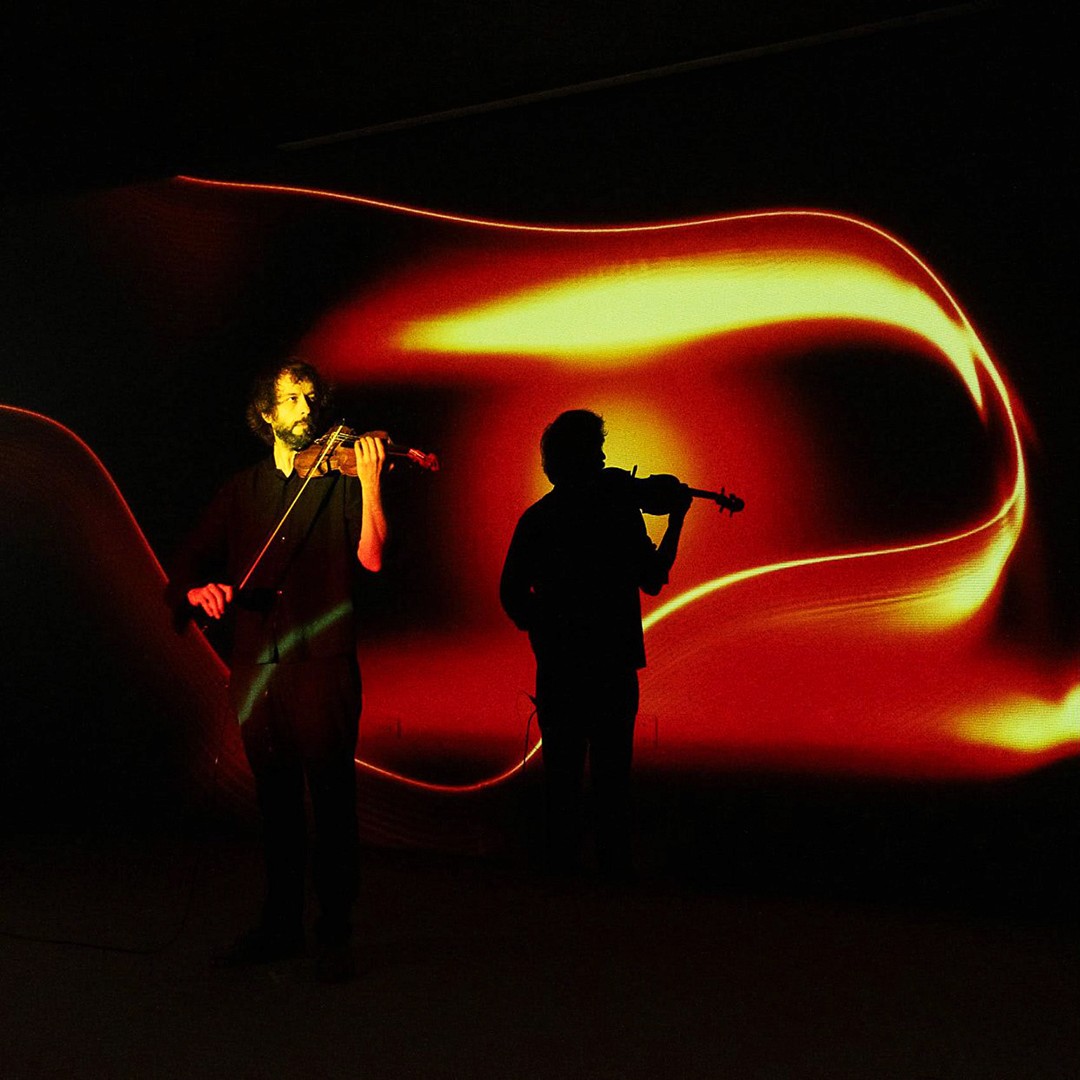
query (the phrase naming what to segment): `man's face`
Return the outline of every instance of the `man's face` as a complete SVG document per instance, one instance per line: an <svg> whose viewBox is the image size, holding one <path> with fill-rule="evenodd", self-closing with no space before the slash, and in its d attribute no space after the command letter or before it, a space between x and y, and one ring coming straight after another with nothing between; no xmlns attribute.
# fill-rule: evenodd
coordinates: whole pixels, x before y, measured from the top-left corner
<svg viewBox="0 0 1080 1080"><path fill-rule="evenodd" d="M606 462L606 454L604 450L604 438L585 442L575 448L573 458L566 461L565 469L568 479L585 482L590 482L604 469Z"/></svg>
<svg viewBox="0 0 1080 1080"><path fill-rule="evenodd" d="M589 463L590 469L598 472L604 469L606 462L606 454L604 450L604 441L602 438L597 445Z"/></svg>
<svg viewBox="0 0 1080 1080"><path fill-rule="evenodd" d="M271 412L262 414L264 419L271 427L276 440L292 450L300 450L307 446L316 435L317 409L314 384L308 379L296 380L292 375L285 373L278 377L275 389L275 405Z"/></svg>

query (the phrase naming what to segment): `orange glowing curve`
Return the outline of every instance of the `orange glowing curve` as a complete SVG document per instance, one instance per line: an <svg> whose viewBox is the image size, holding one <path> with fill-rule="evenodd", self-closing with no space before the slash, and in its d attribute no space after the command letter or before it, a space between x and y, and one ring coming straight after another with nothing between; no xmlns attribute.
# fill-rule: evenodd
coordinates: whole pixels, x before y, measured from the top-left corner
<svg viewBox="0 0 1080 1080"><path fill-rule="evenodd" d="M444 351L513 351L551 355L609 355L615 351L650 351L659 345L711 333L794 318L850 317L901 325L934 344L950 359L980 409L981 393L972 359L964 354L966 345L985 354L964 314L938 278L912 250L883 229L849 215L817 210L777 210L706 216L682 221L612 226L576 226L518 223L436 211L319 188L210 179L183 175L177 181L214 188L311 197L395 212L422 218L504 231L564 235L616 235L693 229L704 225L766 219L824 219L855 225L895 246L947 295L961 326L943 323L928 297L862 260L794 251L772 251L767 262L759 256L726 256L717 259L667 260L665 266L648 268L630 275L596 274L545 287L486 307L412 327L401 344ZM665 287L668 277L683 296L715 284L721 274L727 286L732 270L743 273L748 283L726 306L727 316L688 328L683 310L673 324L664 315L669 309ZM831 273L839 279L832 291L853 289L865 299L851 312L821 308L820 278ZM649 324L662 328L630 336L626 329L626 313L636 311L651 293L662 301L649 303ZM766 278L775 284L777 274L785 275L778 290L797 298L784 310L773 300L763 300L759 285ZM610 299L620 299L618 316L596 327L597 311ZM588 308L590 330L581 319L566 320L566 306ZM535 318L542 328L541 336L523 340L519 329L532 325ZM892 312L896 304L920 308L900 322ZM571 335L561 331L570 321ZM816 265L805 266L809 256Z"/></svg>
<svg viewBox="0 0 1080 1080"><path fill-rule="evenodd" d="M165 571L141 529L129 505L102 461L88 444L76 433L58 421L35 411L16 406L0 403L0 411L16 417L21 417L44 426L61 439L70 440L101 474L120 508L130 523L139 540L145 554L151 561L164 584L165 578Z"/></svg>
<svg viewBox="0 0 1080 1080"><path fill-rule="evenodd" d="M496 786L522 771L540 749L543 741L538 738L520 760L499 774L473 783L454 785L424 781L389 770L357 757L356 764L369 772L406 785L432 792L448 794L463 794L472 793Z"/></svg>
<svg viewBox="0 0 1080 1080"><path fill-rule="evenodd" d="M968 618L985 605L997 586L1023 526L1026 500L1026 472L1018 424L1005 382L954 297L929 267L911 249L879 227L847 215L814 210L775 210L642 225L585 227L520 224L433 211L321 189L179 177L186 182L235 189L317 197L428 218L493 229L558 234L612 234L687 229L712 223L775 218L820 218L843 222L882 238L938 287L952 313L936 308L941 318L920 301L920 317L901 320L901 325L936 346L961 378L985 421L979 374L988 378L1006 420L1010 443L1012 480L1008 493L988 519L958 533L910 544L803 558L745 569L698 585L652 611L644 621L645 630L706 596L754 578L822 564L861 560L899 558L921 552L967 552L967 557L927 578L921 588L905 592L889 591L852 600L844 607L882 616L894 629L953 625ZM540 337L515 340L515 331L533 326L536 313L567 310L583 296L610 300L617 283L608 276L596 275L525 293L496 305L473 309L414 328L408 343L437 351L491 350L572 354L576 351L564 340ZM823 310L804 301L782 310L751 315L753 325L783 318L852 317L897 324L895 310L885 310L879 298L860 310ZM730 318L685 328L663 327L655 337L638 342L645 353L669 342L746 325L745 319ZM880 294L884 280L876 269L856 260L826 267L838 281L852 273L865 284L873 278ZM713 277L735 265L698 260L676 269L697 287L703 275ZM1079 734L1067 720L1076 705L1074 693L1061 706L1064 722L1055 743L1072 742ZM600 356L612 350L595 340L578 351ZM904 282L894 295L911 296L911 283ZM481 329L471 337L461 329L471 321ZM638 285L632 284L624 296L639 301ZM613 346L623 350L632 345L624 336ZM820 613L808 609L801 614L808 617ZM923 299L937 305L927 293Z"/></svg>
<svg viewBox="0 0 1080 1080"><path fill-rule="evenodd" d="M123 515L149 564L149 568L156 578L160 592L167 580L165 571L149 543L129 505L106 467L90 446L77 434L58 421L28 409L0 403L0 413L42 425L57 437L71 442L105 481L118 509ZM459 785L441 785L420 780L397 773L360 758L356 758L357 765L370 772L407 785L435 792L464 794L489 788L503 782L522 770L540 749L541 742L538 738L519 761L496 775L471 783ZM219 656L200 633L196 638L203 643L201 659L210 662L219 682L223 680L228 670Z"/></svg>
<svg viewBox="0 0 1080 1080"><path fill-rule="evenodd" d="M514 232L560 234L606 235L641 233L686 229L706 224L748 218L786 217L794 212L785 210L762 211L733 215L711 215L700 218L669 222L628 225L585 226L549 225L509 222L499 220L432 210L330 190L302 186L222 180L178 174L175 178L179 182L213 188L310 197L380 209L427 219ZM820 211L804 211L811 215L849 221L857 220L843 215Z"/></svg>
<svg viewBox="0 0 1080 1080"><path fill-rule="evenodd" d="M166 581L165 571L141 529L130 507L108 470L90 446L74 432L56 420L30 410L0 403L0 411L27 418L45 425L63 437L71 440L99 471L105 479L159 577L162 587ZM444 785L424 781L391 771L359 757L355 759L357 765L370 772L401 783L433 792L463 794L475 792L498 785L524 769L541 747L541 740L537 739L520 760L497 775L471 783L458 785ZM207 643L206 650L207 656L223 677L227 669L216 652Z"/></svg>
<svg viewBox="0 0 1080 1080"><path fill-rule="evenodd" d="M44 427L49 430L51 437L70 442L104 480L124 521L138 542L140 555L148 559L148 568L163 589L167 579L164 568L149 543L128 503L107 468L91 447L76 433L57 420L28 409L0 403L0 412ZM206 657L212 664L217 675L223 677L227 669L213 649L206 643Z"/></svg>

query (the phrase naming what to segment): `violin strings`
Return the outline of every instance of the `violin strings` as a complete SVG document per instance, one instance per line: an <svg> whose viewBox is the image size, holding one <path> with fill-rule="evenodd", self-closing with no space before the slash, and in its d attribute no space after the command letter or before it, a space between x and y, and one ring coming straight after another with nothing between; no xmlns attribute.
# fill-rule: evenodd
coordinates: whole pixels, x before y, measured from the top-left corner
<svg viewBox="0 0 1080 1080"><path fill-rule="evenodd" d="M311 478L316 475L318 468L329 455L330 447L324 447L317 460L308 472L295 496L278 522L268 535L265 543L251 564L237 588L237 592L242 591L253 574L278 532L283 526L306 489ZM338 425L338 432L342 431L342 426Z"/></svg>
<svg viewBox="0 0 1080 1080"><path fill-rule="evenodd" d="M324 448L319 460L341 447L356 441L361 437L354 431L339 425L339 427L314 440L311 445ZM405 457L422 465L426 468L438 469L434 455L395 443L388 438L384 438L385 451L388 455Z"/></svg>
<svg viewBox="0 0 1080 1080"><path fill-rule="evenodd" d="M356 441L361 437L355 433L344 433L332 432L313 441L313 445L326 446L333 449ZM390 440L383 440L387 452L407 455L413 453L411 449L399 445Z"/></svg>

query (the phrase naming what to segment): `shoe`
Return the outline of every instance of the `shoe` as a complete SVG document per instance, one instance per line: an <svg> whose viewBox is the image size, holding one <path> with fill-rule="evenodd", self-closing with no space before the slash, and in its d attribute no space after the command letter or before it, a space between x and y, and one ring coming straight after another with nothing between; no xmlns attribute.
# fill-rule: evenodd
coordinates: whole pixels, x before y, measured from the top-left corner
<svg viewBox="0 0 1080 1080"><path fill-rule="evenodd" d="M302 932L287 933L258 926L241 935L228 951L213 958L213 966L223 968L237 968L272 963L297 957L304 952L304 937Z"/></svg>
<svg viewBox="0 0 1080 1080"><path fill-rule="evenodd" d="M316 975L319 981L325 983L342 983L350 981L357 975L356 962L350 942L345 940L320 944L316 962Z"/></svg>

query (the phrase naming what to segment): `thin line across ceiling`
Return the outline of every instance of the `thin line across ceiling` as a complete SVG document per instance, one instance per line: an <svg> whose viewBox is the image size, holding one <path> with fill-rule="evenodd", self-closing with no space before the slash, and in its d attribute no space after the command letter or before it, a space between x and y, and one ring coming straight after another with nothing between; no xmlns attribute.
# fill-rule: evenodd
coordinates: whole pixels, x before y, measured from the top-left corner
<svg viewBox="0 0 1080 1080"><path fill-rule="evenodd" d="M306 139L279 144L277 150L298 151L450 120L602 90L615 88L638 82L687 73L711 67L741 62L879 33L894 31L925 23L978 14L1001 5L999 0L973 0L967 3L953 5L763 45L746 48L642 70L434 112Z"/></svg>

